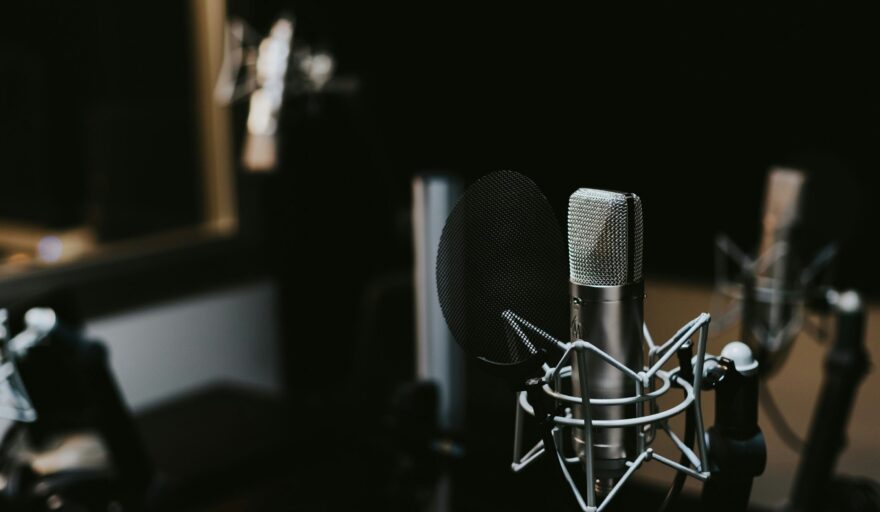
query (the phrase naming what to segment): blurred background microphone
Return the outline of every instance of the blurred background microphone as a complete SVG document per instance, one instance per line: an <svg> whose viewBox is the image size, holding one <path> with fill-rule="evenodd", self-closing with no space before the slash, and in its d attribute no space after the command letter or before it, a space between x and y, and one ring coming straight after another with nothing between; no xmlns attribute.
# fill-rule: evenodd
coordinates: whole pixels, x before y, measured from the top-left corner
<svg viewBox="0 0 880 512"><path fill-rule="evenodd" d="M352 76L336 76L336 57L327 50L312 47L298 37L296 19L292 14L284 12L272 24L268 34L263 35L240 17L232 17L228 20L224 35L223 61L213 93L214 99L220 105L227 106L248 97L246 130L241 149L241 164L243 169L254 172L264 172L276 170L283 153L282 113L286 98L306 99L306 115L316 116L321 109L318 98L323 92L349 98L358 92L359 78Z"/></svg>
<svg viewBox="0 0 880 512"><path fill-rule="evenodd" d="M723 235L718 238L718 258L716 262L716 287L722 296L736 299L734 307L720 316L715 326L716 332L723 331L729 320L740 319L741 339L749 345L760 362L762 375L766 377L778 371L785 361L798 335L803 332L820 341L828 336L827 306L824 299L827 291L831 286L839 245L845 241L853 216L855 197L845 173L833 163L823 159L802 157L793 164L771 168L766 178L760 234L756 253L752 256L738 248L732 240ZM733 273L728 270L727 261L735 262Z"/></svg>
<svg viewBox="0 0 880 512"><path fill-rule="evenodd" d="M257 86L250 96L250 106L247 121L247 135L245 139L242 156L242 163L248 169L262 171L274 169L277 164L277 146L276 133L278 129L278 118L284 98L289 58L294 36L294 22L292 18L281 17L273 25L270 34L260 42L255 65Z"/></svg>
<svg viewBox="0 0 880 512"><path fill-rule="evenodd" d="M742 331L743 335L761 363L764 371L772 372L783 359L801 326L803 294L802 271L809 255L804 254L801 226L803 202L807 177L803 171L790 168L779 167L771 169L766 183L761 235L753 282L747 282L744 291L745 302Z"/></svg>
<svg viewBox="0 0 880 512"><path fill-rule="evenodd" d="M571 293L571 337L573 341L580 339L591 343L637 372L643 369L642 339L644 311L643 250L643 231L642 206L639 197L633 194L583 188L572 194L569 200L568 226ZM593 457L597 493L606 494L627 469L626 460L636 454L636 428L606 428L594 430ZM604 399L631 396L635 394L634 384L628 377L597 357L590 357L588 361L589 392L592 398ZM610 420L635 416L634 405L593 408L593 419ZM579 457L584 458L584 441L580 430L574 429L574 446ZM574 360L572 366L572 382L578 382L581 369ZM582 396L577 386L573 386L575 396ZM576 416L580 416L580 408L575 408Z"/></svg>

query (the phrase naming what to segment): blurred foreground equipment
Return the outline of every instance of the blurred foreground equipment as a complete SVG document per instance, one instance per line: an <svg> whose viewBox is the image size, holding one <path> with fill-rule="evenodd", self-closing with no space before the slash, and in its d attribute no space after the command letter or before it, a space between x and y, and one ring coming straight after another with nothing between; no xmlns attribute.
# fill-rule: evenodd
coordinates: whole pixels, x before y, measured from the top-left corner
<svg viewBox="0 0 880 512"><path fill-rule="evenodd" d="M27 390L35 415L29 423L17 423L6 434L0 446L0 477L5 484L0 495L0 503L15 510L32 511L141 510L154 476L153 468L110 370L107 351L103 344L83 338L79 332L59 323L52 309L30 309L25 316L25 330L7 342L7 354L18 369L21 384Z"/></svg>

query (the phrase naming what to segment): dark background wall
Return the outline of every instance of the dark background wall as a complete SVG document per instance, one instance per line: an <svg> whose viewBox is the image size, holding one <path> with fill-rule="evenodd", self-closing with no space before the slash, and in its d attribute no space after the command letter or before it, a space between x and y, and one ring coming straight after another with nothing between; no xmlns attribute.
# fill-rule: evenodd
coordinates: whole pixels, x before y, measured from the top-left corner
<svg viewBox="0 0 880 512"><path fill-rule="evenodd" d="M5 4L0 13L0 218L65 230L86 223L95 227L101 240L110 240L193 224L200 220L201 197L197 184L198 175L190 25L186 3L161 1L145 6L101 0L84 2L41 1Z"/></svg>
<svg viewBox="0 0 880 512"><path fill-rule="evenodd" d="M550 4L521 5L454 2L409 3L269 0L265 2L230 1L230 8L264 33L278 13L286 10L297 15L297 40L334 51L342 72L362 78L362 93L355 99L290 100L284 120L283 188L267 213L296 216L277 221L317 252L313 265L332 273L339 263L331 254L347 234L358 253L360 274L406 265L409 256L405 221L411 174L423 169L449 169L469 180L496 169L514 169L533 177L546 192L564 223L565 199L576 186L606 187L640 193L646 205L648 273L702 280L710 278L712 239L721 230L749 249L756 242L764 176L769 165L806 160L834 176L828 193L817 205L834 236L849 234L839 281L873 292L880 290L880 273L868 272L872 259L870 231L880 215L871 197L880 179L874 142L880 133L880 80L874 66L880 38L871 23L877 13L867 7L828 2L779 2L768 5L686 2L616 9ZM148 9L97 0L78 4L50 1L4 7L0 55L4 56L0 150L0 213L7 217L65 227L87 220L97 222L102 236L110 239L199 221L200 203L194 129L188 10L178 2L153 2ZM837 202L827 199L836 193L853 210L848 222L829 220Z"/></svg>
<svg viewBox="0 0 880 512"><path fill-rule="evenodd" d="M365 153L323 174L296 169L296 187L313 192L303 198L318 214L305 221L378 236L394 223L393 213L408 206L408 177L419 169L444 168L460 172L469 180L496 169L515 169L532 177L547 192L563 223L566 197L577 186L606 187L640 193L645 204L648 274L707 280L711 275L713 237L724 231L749 250L757 241L765 172L773 164L805 162L831 176L818 203L821 238L848 234L839 282L875 292L880 289L880 273L871 272L870 231L880 215L871 197L880 180L874 142L879 136L880 84L874 63L880 41L867 8L828 2L785 2L768 5L686 2L611 10L541 3L529 6L444 2L409 4L312 2L292 5L303 26L302 36L332 46L344 68L359 73L366 85L354 129ZM395 261L399 247L365 239L359 255L367 261ZM835 220L836 210L850 210L848 221ZM325 152L342 148L329 136ZM345 218L333 212L359 212ZM259 5L269 13L278 8Z"/></svg>

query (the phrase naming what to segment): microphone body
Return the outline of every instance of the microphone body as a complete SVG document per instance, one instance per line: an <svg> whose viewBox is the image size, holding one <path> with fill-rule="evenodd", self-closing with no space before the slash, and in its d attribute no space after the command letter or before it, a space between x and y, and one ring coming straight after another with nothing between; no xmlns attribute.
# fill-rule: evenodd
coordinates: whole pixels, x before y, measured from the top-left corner
<svg viewBox="0 0 880 512"><path fill-rule="evenodd" d="M643 370L643 348L644 286L642 269L643 243L643 228L641 200L634 194L591 189L579 189L570 197L568 218L571 307L571 341L585 340L637 372ZM606 494L627 469L626 461L636 455L638 427L593 429L592 442L592 470L598 494ZM589 398L607 399L630 397L636 394L636 382L594 354L588 353L584 369L576 360L572 362L572 382L577 383L585 370ZM590 407L590 415L594 420L617 420L635 416L635 404ZM582 429L573 429L573 445L578 456L583 460L586 455ZM584 398L579 385L573 385L573 395ZM583 418L582 407L574 407L576 418Z"/></svg>
<svg viewBox="0 0 880 512"><path fill-rule="evenodd" d="M642 328L644 316L644 287L643 280L633 284L618 286L588 286L571 283L571 340L583 339L590 342L630 368L636 370L642 370ZM601 488L607 487L625 472L627 456L632 457L636 450L636 428L603 428L595 431L593 437L594 470ZM597 357L588 357L586 370L589 381L589 392L593 398L617 398L635 395L634 382L617 369ZM629 405L595 407L592 411L592 419L615 420L636 416L635 404ZM584 456L584 444L580 431L575 430L574 442L576 452L580 458ZM572 381L578 383L581 371L575 359L572 364ZM581 416L579 408L575 408L576 418Z"/></svg>

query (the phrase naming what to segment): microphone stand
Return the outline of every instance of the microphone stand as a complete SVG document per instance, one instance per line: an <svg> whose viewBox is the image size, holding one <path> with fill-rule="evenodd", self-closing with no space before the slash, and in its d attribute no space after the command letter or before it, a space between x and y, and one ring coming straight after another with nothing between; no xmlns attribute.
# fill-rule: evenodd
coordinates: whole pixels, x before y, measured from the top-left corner
<svg viewBox="0 0 880 512"><path fill-rule="evenodd" d="M721 357L716 366L708 371L707 381L716 391L715 425L707 431L709 456L713 475L704 483L702 499L705 508L720 512L742 512L747 510L752 484L755 477L763 473L766 463L766 445L763 434L758 425L758 378L757 367L737 369L734 361Z"/></svg>
<svg viewBox="0 0 880 512"><path fill-rule="evenodd" d="M837 332L835 342L825 359L825 380L815 412L803 455L794 483L790 508L791 512L818 512L825 509L831 475L838 457L846 443L845 436L852 407L859 385L867 372L870 364L864 341L865 313L862 299L856 292L848 291L835 296L830 300L837 314Z"/></svg>

